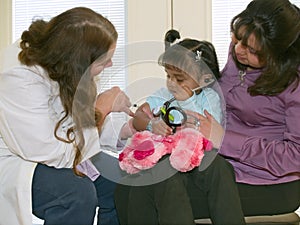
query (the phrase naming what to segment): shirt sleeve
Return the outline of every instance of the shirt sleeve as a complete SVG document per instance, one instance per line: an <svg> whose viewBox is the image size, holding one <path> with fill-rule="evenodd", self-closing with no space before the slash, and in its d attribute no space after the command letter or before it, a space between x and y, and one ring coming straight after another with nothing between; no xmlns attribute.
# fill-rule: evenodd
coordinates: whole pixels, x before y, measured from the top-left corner
<svg viewBox="0 0 300 225"><path fill-rule="evenodd" d="M5 142L12 153L26 160L43 163L55 167L72 167L75 154L73 143L66 143L57 139L54 135L55 126L58 120L55 116L54 112L49 105L51 96L50 83L42 77L24 68L19 68L7 74L1 74L0 83L1 97L0 105L1 103L0 121L1 125L0 131ZM96 128L84 129L83 133L85 140L85 146L82 152L84 160L90 157L100 151L98 132ZM60 137L66 138L66 130L60 127L57 133Z"/></svg>
<svg viewBox="0 0 300 225"><path fill-rule="evenodd" d="M299 86L296 90L285 95L284 99L286 108L285 111L285 124L286 128L281 138L277 138L273 140L267 140L266 138L259 136L248 136L232 130L226 130L225 133L221 148L218 153L228 157L257 169L267 171L275 176L280 177L291 174L295 175L300 173L300 122L299 118L300 112L300 90Z"/></svg>
<svg viewBox="0 0 300 225"><path fill-rule="evenodd" d="M178 101L178 105L183 108L186 109L197 112L203 115L204 114L204 110L206 110L219 122L221 122L222 116L222 110L221 105L220 98L217 92L210 88L206 88L198 95L195 94L186 100L184 101Z"/></svg>
<svg viewBox="0 0 300 225"><path fill-rule="evenodd" d="M117 151L118 150L117 146L120 140L119 139L119 135L122 128L127 122L126 118L120 114L119 117L112 115L108 115L105 120L100 134L100 140L99 138L101 148L104 149L113 151Z"/></svg>

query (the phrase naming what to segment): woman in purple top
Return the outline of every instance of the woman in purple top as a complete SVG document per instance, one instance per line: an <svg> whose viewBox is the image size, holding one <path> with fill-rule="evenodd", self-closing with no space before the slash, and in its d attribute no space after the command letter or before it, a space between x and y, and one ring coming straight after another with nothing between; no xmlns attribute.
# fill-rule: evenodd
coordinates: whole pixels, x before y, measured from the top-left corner
<svg viewBox="0 0 300 225"><path fill-rule="evenodd" d="M226 126L224 130L207 112L206 117L198 115L201 122L200 131L212 140L215 147L219 148L219 153L231 163L234 169L238 189L244 215L278 214L295 211L300 206L300 87L299 82L300 72L300 13L298 8L287 0L253 0L246 9L231 20L232 40L227 63L222 72L222 77L219 83L222 89L226 103ZM189 191L195 217L201 216L201 202L194 199L197 194L196 188Z"/></svg>

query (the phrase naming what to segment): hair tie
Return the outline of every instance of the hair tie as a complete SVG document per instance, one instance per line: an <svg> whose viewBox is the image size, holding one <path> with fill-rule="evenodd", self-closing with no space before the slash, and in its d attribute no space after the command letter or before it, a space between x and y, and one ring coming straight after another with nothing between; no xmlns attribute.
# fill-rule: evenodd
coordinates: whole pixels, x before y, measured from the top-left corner
<svg viewBox="0 0 300 225"><path fill-rule="evenodd" d="M196 53L195 60L196 62L201 61L202 55L202 51L197 50Z"/></svg>

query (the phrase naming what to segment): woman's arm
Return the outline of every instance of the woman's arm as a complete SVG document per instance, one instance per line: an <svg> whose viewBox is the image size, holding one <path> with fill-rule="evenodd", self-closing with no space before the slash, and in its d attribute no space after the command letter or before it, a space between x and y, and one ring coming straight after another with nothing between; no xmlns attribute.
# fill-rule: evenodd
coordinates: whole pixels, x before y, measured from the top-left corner
<svg viewBox="0 0 300 225"><path fill-rule="evenodd" d="M233 128L226 130L222 144L219 153L223 155L234 159L242 163L258 169L267 171L275 176L280 177L290 174L300 174L300 122L299 118L300 112L300 86L292 92L290 90L286 90L279 98L284 102L284 107L282 113L279 114L284 117L282 120L282 134L277 134L276 137L268 138L259 133L252 135L241 134L238 129L233 130ZM271 126L266 124L262 127L264 129L263 133L267 132L272 134L276 126L272 121L273 118L279 117L279 115L269 113Z"/></svg>
<svg viewBox="0 0 300 225"><path fill-rule="evenodd" d="M18 67L1 75L1 80L0 84L1 96L0 131L6 143L13 154L17 155L25 160L43 163L51 166L60 167L72 167L74 156L74 147L72 143L67 143L55 139L54 132L57 121L63 116L63 108L60 102L60 98L53 91L55 90L53 84L33 68L23 67ZM83 157L87 158L95 154L100 151L99 146L96 128L92 129L84 129L84 134L86 145L83 151ZM58 129L57 134L59 137L66 138L66 133L68 126L72 126L71 121L65 123Z"/></svg>

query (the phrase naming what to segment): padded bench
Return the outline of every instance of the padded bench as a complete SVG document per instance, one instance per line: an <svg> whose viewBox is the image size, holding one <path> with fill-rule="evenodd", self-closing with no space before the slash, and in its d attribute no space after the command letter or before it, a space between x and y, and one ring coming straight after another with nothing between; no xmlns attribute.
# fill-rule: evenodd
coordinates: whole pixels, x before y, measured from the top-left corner
<svg viewBox="0 0 300 225"><path fill-rule="evenodd" d="M246 223L248 225L295 225L300 225L300 220L299 216L295 213L291 213L275 215L253 216L245 217ZM196 224L207 225L211 225L212 223L210 219L196 219L195 222Z"/></svg>

